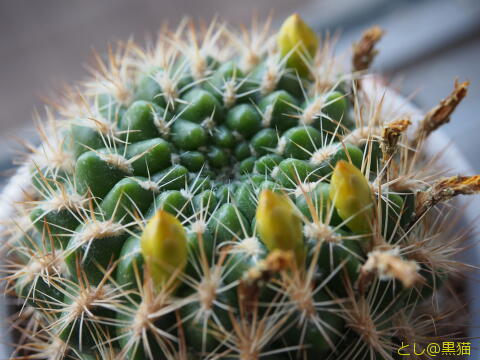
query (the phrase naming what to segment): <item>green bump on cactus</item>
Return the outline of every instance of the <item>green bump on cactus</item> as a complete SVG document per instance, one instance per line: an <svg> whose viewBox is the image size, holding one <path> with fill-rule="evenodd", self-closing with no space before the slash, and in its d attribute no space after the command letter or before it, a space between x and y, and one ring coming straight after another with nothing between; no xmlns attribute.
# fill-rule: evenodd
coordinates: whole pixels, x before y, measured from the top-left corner
<svg viewBox="0 0 480 360"><path fill-rule="evenodd" d="M32 222L38 231L42 233L46 230L51 238L57 246L61 244L65 246L69 238L69 234L78 226L79 222L75 209L66 208L53 210L48 208L48 200L44 205L40 205L31 210L30 217ZM49 247L50 243L48 243Z"/></svg>
<svg viewBox="0 0 480 360"><path fill-rule="evenodd" d="M68 269L70 276L75 279L86 277L90 283L94 285L100 283L104 276L105 269L109 268L110 264L118 258L125 240L128 235L121 226L110 221L100 222L93 220L79 226L74 236L69 240L68 245L65 250L65 263ZM81 272L79 273L78 263L82 263Z"/></svg>
<svg viewBox="0 0 480 360"><path fill-rule="evenodd" d="M202 89L194 88L185 95L183 99L185 102L180 109L181 117L189 121L200 123L208 119L211 119L218 122L223 116L223 109L220 103L212 93Z"/></svg>
<svg viewBox="0 0 480 360"><path fill-rule="evenodd" d="M204 86L206 90L213 94L228 108L232 107L235 104L247 100L249 93L255 90L252 86L251 82L246 78L236 62L234 61L230 61L221 65L214 73Z"/></svg>
<svg viewBox="0 0 480 360"><path fill-rule="evenodd" d="M125 113L121 120L119 128L122 130L122 138L134 143L140 141L158 137L159 133L155 123L158 118L164 116L164 110L157 105L146 101L141 100L132 103Z"/></svg>
<svg viewBox="0 0 480 360"><path fill-rule="evenodd" d="M270 152L274 152L278 142L279 134L273 129L267 128L269 129L263 129L254 136L251 141L251 148L256 155L264 155Z"/></svg>
<svg viewBox="0 0 480 360"><path fill-rule="evenodd" d="M160 172L155 174L151 177L152 181L156 184L159 189L164 191L167 190L179 190L185 187L187 180L187 176L188 172L187 168L181 165L173 165Z"/></svg>
<svg viewBox="0 0 480 360"><path fill-rule="evenodd" d="M296 207L311 221L313 221L313 217L317 216L319 218L324 222L330 225L336 226L340 225L343 221L338 214L329 197L330 191L330 184L321 182L316 184L314 188L304 194L299 195L296 200ZM310 207L313 206L313 209Z"/></svg>
<svg viewBox="0 0 480 360"><path fill-rule="evenodd" d="M246 104L241 104L236 106L229 111L227 115L226 122L227 126L233 131L237 132L246 138L250 138L254 134L258 132L261 128L261 116L258 112L252 105Z"/></svg>
<svg viewBox="0 0 480 360"><path fill-rule="evenodd" d="M101 150L97 151L89 151L81 155L77 160L75 178L76 176L77 191L81 194L85 194L89 191L96 197L103 198L118 181L125 177L133 174L133 169L130 163L122 155L111 153Z"/></svg>
<svg viewBox="0 0 480 360"><path fill-rule="evenodd" d="M71 131L72 139L74 143L73 147L73 151L76 159L82 154L90 149L96 150L105 146L102 135L103 135L99 130L96 125L92 122L92 124L72 124Z"/></svg>
<svg viewBox="0 0 480 360"><path fill-rule="evenodd" d="M315 175L315 171L314 167L307 162L299 159L289 158L282 161L274 171L275 174L273 175L276 180L286 188L290 188L294 187L299 183L317 180L319 178Z"/></svg>
<svg viewBox="0 0 480 360"><path fill-rule="evenodd" d="M231 148L234 146L235 142L235 138L232 132L227 129L226 127L222 126L219 127L214 129L213 140L215 144L216 145L223 148Z"/></svg>
<svg viewBox="0 0 480 360"><path fill-rule="evenodd" d="M141 100L145 101L154 102L158 105L162 107L166 105L165 98L161 95L162 91L161 87L159 83L156 79L156 75L162 70L158 67L152 67L149 71L141 75L138 81L137 89L135 95L135 100Z"/></svg>
<svg viewBox="0 0 480 360"><path fill-rule="evenodd" d="M94 100L96 104L95 105L98 110L99 114L105 119L111 121L117 121L122 118L125 112L125 108L120 103L113 95L105 93L97 95Z"/></svg>
<svg viewBox="0 0 480 360"><path fill-rule="evenodd" d="M241 161L242 160L250 156L251 154L251 152L249 144L245 142L241 142L235 147L234 154L236 159Z"/></svg>
<svg viewBox="0 0 480 360"><path fill-rule="evenodd" d="M480 177L460 177L437 180L438 171L421 157L425 129L432 129L432 123L422 123L414 140L394 125L407 114L384 110L385 91L376 94L359 74L374 55L375 31L367 33L354 50L353 69L342 73L330 39L318 37L297 15L292 15L275 35L258 23L238 33L217 21L197 32L193 23L173 31L163 30L157 44L145 50L131 42L124 43L104 61L99 55L99 68L85 89L54 111L47 111L47 123L38 127L43 143L26 158L31 184L24 189L25 200L16 203L12 221L5 224L6 291L26 302L13 326L22 331L17 351L22 358L155 360L232 359L394 359L395 344L428 338L437 329L433 299L452 273L462 269L450 256L457 253L462 235L447 232L451 214L442 212L442 220L430 221L430 208L456 194L478 193ZM448 104L448 116L467 91L464 82L440 106ZM387 130L395 131L393 141Z"/></svg>
<svg viewBox="0 0 480 360"><path fill-rule="evenodd" d="M153 206L148 210L147 218L152 218L159 208L161 209L172 214L172 215L176 215L179 213L183 213L187 211L186 207L188 206L188 200L184 197L180 191L176 190L166 190L159 195L155 200Z"/></svg>
<svg viewBox="0 0 480 360"><path fill-rule="evenodd" d="M111 219L117 222L126 221L131 221L136 217L140 217L148 208L153 200L153 192L145 185L146 179L138 178L124 178L117 183L109 192L102 201L100 205L102 212L107 219Z"/></svg>
<svg viewBox="0 0 480 360"><path fill-rule="evenodd" d="M314 152L316 148L321 147L322 141L322 134L313 127L299 126L290 129L285 132L280 140L281 144L283 142L282 146L283 153L285 156L303 160L309 159L310 155Z"/></svg>
<svg viewBox="0 0 480 360"><path fill-rule="evenodd" d="M261 157L257 160L255 162L255 171L260 174L265 174L267 175L271 173L276 166L280 164L280 163L283 159L282 157L276 154L269 154Z"/></svg>
<svg viewBox="0 0 480 360"><path fill-rule="evenodd" d="M222 149L217 147L211 146L207 154L207 156L208 162L211 167L215 169L219 169L226 166L228 163L228 154Z"/></svg>
<svg viewBox="0 0 480 360"><path fill-rule="evenodd" d="M298 102L294 97L284 90L278 90L268 95L261 100L258 105L263 115L263 122L272 128L284 131L296 125L297 121L295 108L298 106Z"/></svg>
<svg viewBox="0 0 480 360"><path fill-rule="evenodd" d="M192 172L196 172L200 171L203 167L206 161L205 155L200 152L196 151L187 151L180 154L180 163L184 166L190 171Z"/></svg>
<svg viewBox="0 0 480 360"><path fill-rule="evenodd" d="M196 212L206 209L211 213L214 211L218 203L217 199L213 191L208 189L207 189L198 194L193 197L192 202L193 211Z"/></svg>
<svg viewBox="0 0 480 360"><path fill-rule="evenodd" d="M348 114L348 103L344 95L338 91L334 91L328 95L325 100L325 106L323 111L325 115L324 117L333 125L328 126L328 121L322 121L322 128L328 131L335 132L337 126L343 122Z"/></svg>
<svg viewBox="0 0 480 360"><path fill-rule="evenodd" d="M132 236L126 240L123 246L120 254L116 277L117 284L127 289L135 289L138 285L138 281L143 275L143 268L144 260L141 251L140 239L136 236ZM139 275L139 278L135 277Z"/></svg>
<svg viewBox="0 0 480 360"><path fill-rule="evenodd" d="M178 119L172 127L172 140L174 144L178 147L182 149L189 150L196 150L207 144L208 138L206 130L201 126L193 122L188 121L184 120Z"/></svg>
<svg viewBox="0 0 480 360"><path fill-rule="evenodd" d="M138 176L147 176L152 173L155 173L168 167L171 163L171 145L163 139L158 138L154 139L140 141L127 146L125 153L126 157L129 161L132 167L133 173Z"/></svg>
<svg viewBox="0 0 480 360"><path fill-rule="evenodd" d="M225 203L212 214L212 220L211 224L212 232L215 236L218 243L229 241L242 234L243 230L249 227L249 222L233 204Z"/></svg>

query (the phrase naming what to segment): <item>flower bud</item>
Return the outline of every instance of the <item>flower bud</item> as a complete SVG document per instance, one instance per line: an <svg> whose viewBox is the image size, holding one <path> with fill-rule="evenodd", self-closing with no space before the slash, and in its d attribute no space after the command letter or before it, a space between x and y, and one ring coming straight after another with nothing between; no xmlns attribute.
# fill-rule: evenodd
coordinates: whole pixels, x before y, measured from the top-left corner
<svg viewBox="0 0 480 360"><path fill-rule="evenodd" d="M315 55L318 45L318 40L315 33L301 18L298 14L294 14L285 20L278 34L277 41L281 56L289 56L287 63L287 68L292 68L297 70L300 76L305 76L308 72L308 63Z"/></svg>
<svg viewBox="0 0 480 360"><path fill-rule="evenodd" d="M374 208L374 203L369 183L360 170L353 165L346 161L342 160L337 163L332 175L329 195L338 213L343 220L349 220L346 224L349 229L355 232L364 234L371 232L372 221Z"/></svg>
<svg viewBox="0 0 480 360"><path fill-rule="evenodd" d="M163 210L159 210L152 219L149 220L141 236L141 251L156 286L162 286L176 273L182 272L187 262L187 239L185 230L179 220L169 213Z"/></svg>
<svg viewBox="0 0 480 360"><path fill-rule="evenodd" d="M265 189L260 193L256 215L257 228L261 239L270 251L278 249L285 251L292 251L295 255L298 265L303 263L305 255L301 220L296 211L295 207L287 196L283 194L275 192L269 189Z"/></svg>

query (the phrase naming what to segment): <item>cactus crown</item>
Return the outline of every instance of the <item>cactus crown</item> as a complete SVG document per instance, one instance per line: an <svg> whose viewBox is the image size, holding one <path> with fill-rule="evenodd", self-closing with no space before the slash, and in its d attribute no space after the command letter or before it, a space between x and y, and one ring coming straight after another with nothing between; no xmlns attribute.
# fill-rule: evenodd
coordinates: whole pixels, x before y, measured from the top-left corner
<svg viewBox="0 0 480 360"><path fill-rule="evenodd" d="M328 38L319 38L296 14L290 17L276 35L254 22L251 31L236 32L218 21L198 27L186 20L175 30L162 29L157 42L143 49L130 40L109 51L106 58L96 56L91 78L83 87L67 90L38 128L43 144L32 148L26 162L32 179L6 228L4 249L9 261L5 268L7 292L21 300L21 311L14 321L21 334L14 357L101 359L371 359L393 359L398 344L412 340L428 342L433 334L421 315L430 314L429 321L445 317L432 300L448 276L460 269L451 259L464 235L444 236L448 220L432 221L428 210L456 195L478 192L479 177L436 178L436 171L422 156L421 148L427 135L446 121L465 94L468 84L456 84L454 92L421 120L413 136L407 136L410 118L400 111L391 112L365 78L382 31L376 28L368 31L354 47L351 71L342 70Z"/></svg>

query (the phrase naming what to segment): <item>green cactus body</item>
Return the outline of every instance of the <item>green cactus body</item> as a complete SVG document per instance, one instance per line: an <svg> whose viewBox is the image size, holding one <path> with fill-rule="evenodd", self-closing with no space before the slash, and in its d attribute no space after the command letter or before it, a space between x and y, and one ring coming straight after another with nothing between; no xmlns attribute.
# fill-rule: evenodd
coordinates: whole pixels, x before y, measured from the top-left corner
<svg viewBox="0 0 480 360"><path fill-rule="evenodd" d="M46 328L51 336L43 343L26 329L24 338L35 345L19 345L22 354L44 359L41 350L61 343L61 353L54 358L109 359L344 359L363 358L350 349L363 349L370 359L389 359L390 342L402 340L410 323L393 327L395 311L406 317L423 298L428 299L448 276L451 263L434 258L436 247L422 249L423 238L435 238L427 223L415 222L419 194L431 177L415 179L417 166L410 166L412 144L404 137L389 163L382 156L388 139L381 135L391 119L378 113L370 118L361 112L373 105L353 91L349 80L356 73L334 74L325 69L330 58L317 49L317 36L295 15L285 23L272 50L264 32L252 35L257 41L239 46L239 38L220 24L211 24L203 44L190 35L166 32L153 53L126 44L125 55L104 65L112 75L92 82L96 91L81 95L91 108L88 114L80 110L70 118L54 121L63 140L51 148L49 138L29 161L32 184L27 202L21 203L9 230L8 259L13 264L7 275L12 293L24 300L35 316L35 329ZM373 149L371 166L367 167L369 142ZM361 137L367 124L374 137ZM226 47L225 54L216 47Z"/></svg>

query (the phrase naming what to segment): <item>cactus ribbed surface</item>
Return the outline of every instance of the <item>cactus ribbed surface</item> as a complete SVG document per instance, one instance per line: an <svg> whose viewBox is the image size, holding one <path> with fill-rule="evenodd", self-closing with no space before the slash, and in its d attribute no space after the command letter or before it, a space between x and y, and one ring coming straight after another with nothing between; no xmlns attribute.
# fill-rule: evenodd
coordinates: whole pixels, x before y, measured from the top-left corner
<svg viewBox="0 0 480 360"><path fill-rule="evenodd" d="M31 172L31 183L6 228L4 253L8 261L5 270L7 293L18 298L23 310L13 320L20 333L15 358L66 359L393 359L400 344L414 340L421 346L433 339L436 317L427 309L449 275L458 271L452 257L463 234L443 238L449 223L447 210L434 222L431 209L457 195L479 192L479 177L439 178L437 169L421 155L427 134L446 122L466 92L468 84L456 84L454 92L423 118L412 135L406 136L411 121L401 113L382 110L383 99L364 90L364 79L382 31L374 27L354 46L352 70L342 70L329 39L319 37L296 15L290 16L276 35L254 21L251 31L236 32L218 21L198 28L187 21L174 31L162 29L157 42L144 49L132 42L121 43L104 58L97 56L92 76L84 85L70 89L47 110L47 120L38 126L43 143L32 149L26 160Z"/></svg>

